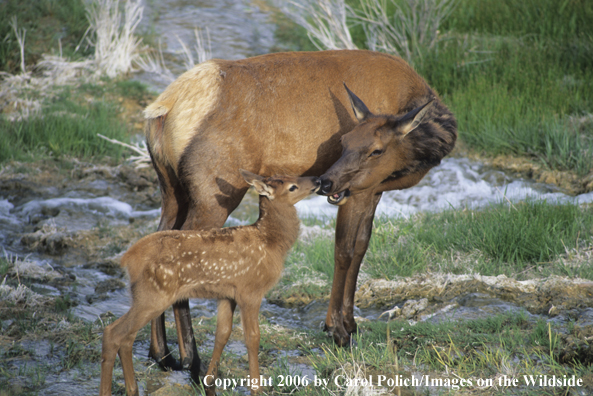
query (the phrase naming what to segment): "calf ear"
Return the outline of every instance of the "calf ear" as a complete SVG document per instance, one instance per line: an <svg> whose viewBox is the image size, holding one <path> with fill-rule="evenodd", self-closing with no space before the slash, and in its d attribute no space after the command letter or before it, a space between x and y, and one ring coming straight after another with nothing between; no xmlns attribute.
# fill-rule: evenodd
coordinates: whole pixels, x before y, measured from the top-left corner
<svg viewBox="0 0 593 396"><path fill-rule="evenodd" d="M430 99L427 103L412 110L397 120L396 125L396 129L403 137L418 127L421 122L433 103L434 99Z"/></svg>
<svg viewBox="0 0 593 396"><path fill-rule="evenodd" d="M372 114L367 107L362 101L362 100L355 95L344 83L344 86L348 94L353 111L356 118L359 122L366 120Z"/></svg>
<svg viewBox="0 0 593 396"><path fill-rule="evenodd" d="M275 196L275 188L269 185L262 181L258 180L254 180L252 185L253 185L255 189L259 196L260 195L266 196L271 200L273 200Z"/></svg>
<svg viewBox="0 0 593 396"><path fill-rule="evenodd" d="M256 180L263 181L264 179L263 177L256 174L243 169L240 169L239 171L241 175L249 185L253 185L253 181Z"/></svg>
<svg viewBox="0 0 593 396"><path fill-rule="evenodd" d="M265 178L263 177L243 169L239 169L242 176L248 184L254 187L256 191L259 195L263 195L268 197L273 200L274 198L275 189L271 186L268 185L264 182Z"/></svg>

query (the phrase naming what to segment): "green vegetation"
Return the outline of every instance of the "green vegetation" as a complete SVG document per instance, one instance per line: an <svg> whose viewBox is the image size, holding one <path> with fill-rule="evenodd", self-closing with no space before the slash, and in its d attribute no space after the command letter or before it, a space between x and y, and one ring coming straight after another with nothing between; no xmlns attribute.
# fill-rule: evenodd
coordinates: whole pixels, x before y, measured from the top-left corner
<svg viewBox="0 0 593 396"><path fill-rule="evenodd" d="M117 117L118 112L113 105L105 102L96 102L90 105L81 105L70 100L66 89L63 96L50 106L43 110L42 116L12 122L0 117L0 128L3 132L0 136L0 162L12 159L19 160L29 158L33 158L41 152L49 152L57 156L66 154L81 157L101 156L108 154L117 158L123 150L119 147L112 144L98 137L97 133L119 140L128 140L126 127Z"/></svg>
<svg viewBox="0 0 593 396"><path fill-rule="evenodd" d="M82 40L88 27L84 2L80 0L41 0L33 1L7 0L0 3L0 36L2 40L0 44L0 70L11 73L20 72L20 50L11 23L11 19L16 16L19 30L26 29L25 61L26 65L36 64L40 60L43 53L47 53L49 48L53 49L56 54L61 45L63 55L69 57L76 55L80 57L90 54L91 48ZM76 48L82 42L78 52L75 52Z"/></svg>
<svg viewBox="0 0 593 396"><path fill-rule="evenodd" d="M372 278L393 279L431 272L449 272L457 274L475 273L492 276L503 274L514 278L525 279L555 275L593 279L593 265L589 257L593 241L593 208L567 204L556 204L543 201L529 201L515 204L499 203L480 210L466 209L420 214L410 218L390 218L380 217L375 220L373 233L362 270ZM286 271L278 286L268 298L272 300L280 299L297 305L328 296L333 276L333 236L320 234L297 242L286 262ZM328 232L335 227L335 221L329 221L322 229Z"/></svg>
<svg viewBox="0 0 593 396"><path fill-rule="evenodd" d="M0 89L3 93L0 105L0 157L0 164L10 160L31 160L48 154L55 157L72 156L85 159L107 157L119 161L123 152L122 148L98 137L97 133L121 141L129 141L129 134L134 129L138 130L141 119L140 109L145 106L152 96L144 85L138 82L121 80L98 79L92 70L79 70L81 64L35 67L44 54L59 54L70 60L85 60L94 50L85 37L89 28L84 0L47 0L28 2L9 0L0 3L0 72L5 73L0 79ZM23 36L26 71L21 70L21 54L17 35ZM18 35L14 30L15 21L18 28ZM88 62L85 67L92 68ZM56 72L53 67L61 70Z"/></svg>
<svg viewBox="0 0 593 396"><path fill-rule="evenodd" d="M460 139L472 150L490 155L511 154L531 158L552 169L573 171L581 177L593 172L593 122L589 116L593 110L593 3L586 0L531 0L518 2L511 0L459 0L451 15L440 25L440 42L432 49L413 49L422 54L422 59L412 59L415 68L440 94L443 100L451 107L459 122ZM290 41L290 46L299 46L306 34L302 27L293 27L293 34L286 34L287 26L278 32L277 39ZM354 41L361 49L367 46L364 29L360 23L351 20L351 33ZM346 1L356 11L360 11L363 0ZM393 15L395 8L391 2L387 2L387 15Z"/></svg>
<svg viewBox="0 0 593 396"><path fill-rule="evenodd" d="M528 274L574 276L593 279L593 268L585 256L581 257L579 252L587 252L591 247L591 239L593 235L593 219L591 207L582 209L572 204L561 204L555 205L539 201L527 202L514 205L500 204L481 210L452 210L434 214L427 213L405 220L378 219L366 258L366 270L371 276L392 279L398 276L409 276L429 270L436 271L440 270L462 273L472 271L485 275L503 275L514 276L527 270ZM574 261L574 265L567 265L565 260Z"/></svg>
<svg viewBox="0 0 593 396"><path fill-rule="evenodd" d="M593 372L587 363L573 360L569 366L565 364L566 351L575 346L566 341L571 337L559 335L553 327L542 321L531 321L521 314L506 314L478 320L447 322L436 324L425 322L412 325L406 321L382 322L370 322L362 325L362 333L357 338L357 347L340 349L332 346L323 346L324 354L311 353L311 360L320 377L330 378L338 375L351 378L368 378L371 374L376 380L380 374L393 379L397 375L404 379L426 375L438 382L446 383L456 379L457 389L449 387L453 395L458 389L472 390L480 394L564 394L569 390L567 386L554 389L526 386L522 375L554 375L580 378L588 389ZM497 382L501 375L519 379L518 386L500 386ZM496 387L486 387L479 393L476 381L480 379L493 382ZM471 380L473 385L460 386L460 379ZM576 334L581 330L573 327L571 334ZM441 385L440 389L447 395L447 389Z"/></svg>

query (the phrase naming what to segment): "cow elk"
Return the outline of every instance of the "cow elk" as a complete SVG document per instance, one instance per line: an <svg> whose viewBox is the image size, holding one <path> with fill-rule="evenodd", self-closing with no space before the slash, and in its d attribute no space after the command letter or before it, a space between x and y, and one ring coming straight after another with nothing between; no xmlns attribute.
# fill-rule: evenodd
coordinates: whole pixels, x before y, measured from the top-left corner
<svg viewBox="0 0 593 396"><path fill-rule="evenodd" d="M235 170L242 168L261 175L290 174L305 176L321 176L321 193L328 196L328 201L339 206L335 237L335 270L326 322L327 330L339 345L346 345L357 326L352 312L359 268L369 243L375 210L383 192L412 187L454 147L457 135L457 124L452 114L423 79L402 58L370 51L345 50L335 51L276 53L236 61L212 60L201 64L180 76L145 110L147 143L159 181L162 199L162 214L158 230L220 228L241 201L249 187ZM193 338L187 300L174 305L181 358L179 362L170 357L165 337L163 317L152 322L150 355L165 368L189 368L194 376L199 373L199 359Z"/></svg>
<svg viewBox="0 0 593 396"><path fill-rule="evenodd" d="M132 346L138 330L178 300L192 298L206 298L219 300L214 350L205 380L209 393L213 394L220 357L231 333L234 308L239 305L248 356L252 394L262 389L258 385L259 374L258 353L260 337L258 315L263 296L280 278L285 257L298 237L299 222L294 204L320 188L316 177L289 177L285 176L265 178L241 169L245 182L253 186L260 196L260 217L253 225L197 231L161 231L143 238L130 248L122 258L122 266L127 267L131 284L132 306L128 312L105 329L103 337L100 396L111 395L112 375L116 354L120 355L127 395L138 395L138 388L133 369Z"/></svg>

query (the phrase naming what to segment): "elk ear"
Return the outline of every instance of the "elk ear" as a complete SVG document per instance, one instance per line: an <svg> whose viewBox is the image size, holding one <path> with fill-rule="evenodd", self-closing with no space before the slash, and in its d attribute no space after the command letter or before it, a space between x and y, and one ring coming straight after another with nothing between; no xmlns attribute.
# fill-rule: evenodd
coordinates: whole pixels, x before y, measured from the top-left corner
<svg viewBox="0 0 593 396"><path fill-rule="evenodd" d="M433 104L434 98L427 102L427 103L412 110L397 120L396 130L403 136L406 135L418 127L418 126L422 121L427 112L430 109L432 102Z"/></svg>
<svg viewBox="0 0 593 396"><path fill-rule="evenodd" d="M347 87L345 83L343 83L346 90L348 94L351 105L355 116L358 121L361 122L367 119L372 114L367 107L360 98L359 98Z"/></svg>

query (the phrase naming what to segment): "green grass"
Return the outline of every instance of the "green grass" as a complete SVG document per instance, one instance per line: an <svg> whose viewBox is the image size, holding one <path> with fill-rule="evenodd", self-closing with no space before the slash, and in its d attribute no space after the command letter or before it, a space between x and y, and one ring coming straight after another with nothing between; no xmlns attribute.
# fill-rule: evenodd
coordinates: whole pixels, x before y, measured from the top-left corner
<svg viewBox="0 0 593 396"><path fill-rule="evenodd" d="M83 43L76 54L75 49L82 40L88 27L84 2L80 0L39 0L33 1L7 0L0 3L0 70L12 73L20 72L20 50L10 23L13 16L17 17L19 31L26 28L25 49L25 61L27 65L36 64L40 59L42 54L50 52L50 48L57 54L61 42L62 52L65 56L86 56L93 50Z"/></svg>
<svg viewBox="0 0 593 396"><path fill-rule="evenodd" d="M456 8L440 27L442 39L433 51L421 51L423 58L414 60L415 68L441 96L445 103L449 105L458 119L460 139L471 149L488 155L511 154L531 158L551 169L576 172L581 177L593 172L593 127L574 121L584 115L593 113L593 3L586 0L530 0L518 2L513 0L459 0ZM288 25L276 37L290 48L305 49L302 40L306 35L300 27L292 27L292 34L286 34L291 29ZM351 31L354 42L361 48L365 48L367 40L361 24L352 24ZM347 0L348 4L355 9L360 9L361 0ZM396 9L388 3L388 15Z"/></svg>
<svg viewBox="0 0 593 396"><path fill-rule="evenodd" d="M586 0L528 0L517 2L506 0L461 0L451 16L444 24L445 30L454 29L461 32L473 32L503 35L534 35L553 38L568 38L581 34L593 34L593 26L589 23L593 18L593 4Z"/></svg>
<svg viewBox="0 0 593 396"><path fill-rule="evenodd" d="M502 274L512 278L524 279L554 275L593 279L593 262L588 258L593 247L593 207L581 207L571 204L559 204L542 201L528 201L511 205L506 202L495 204L478 210L466 209L453 209L438 213L425 213L407 219L379 217L375 219L373 233L364 261L362 271L371 277L391 280L402 277L409 277L428 272L450 272L456 274L478 273L482 275L495 276ZM289 254L285 264L285 272L278 285L267 297L271 301L285 306L304 305L312 300L325 298L329 295L333 273L334 240L332 236L317 235L297 242ZM323 224L321 229L330 230L335 228L335 220Z"/></svg>
<svg viewBox="0 0 593 396"><path fill-rule="evenodd" d="M118 146L108 142L98 137L98 133L119 140L124 141L129 140L126 127L118 118L118 111L113 104L100 101L89 104L80 104L70 97L69 90L64 90L53 103L43 108L41 116L29 118L25 120L12 122L4 118L0 118L0 163L12 159L19 160L36 157L41 153L51 154L55 156L67 155L86 158L109 155L116 158L122 154L123 150Z"/></svg>
<svg viewBox="0 0 593 396"><path fill-rule="evenodd" d="M361 332L356 338L356 348L338 348L332 345L322 345L323 354L310 352L310 359L319 376L330 379L330 386L334 383L333 379L338 375L353 377L356 371L359 378L374 377L376 385L379 374L392 379L396 374L402 379L426 375L438 381L471 380L473 385L455 385L473 394L559 394L567 388L546 389L526 386L522 375L574 376L583 380L587 390L592 385L586 381L592 374L591 367L575 359L568 366L561 358L563 351L572 348L568 337L560 335L554 327L541 320L529 320L524 314L503 314L483 319L437 323L421 322L413 325L404 320L389 322L367 322L360 324ZM498 377L503 375L519 379L518 386L505 389L491 386L479 392L476 382L478 378L490 381L497 386ZM572 336L580 337L578 328L569 331ZM439 386L438 391L449 395L447 387Z"/></svg>
<svg viewBox="0 0 593 396"><path fill-rule="evenodd" d="M474 271L483 275L500 275L515 276L525 270L545 275L552 274L574 276L593 279L593 266L584 259L579 262L579 251L591 249L591 239L593 235L593 218L590 207L582 209L572 204L555 205L540 201L529 201L514 205L498 204L482 210L451 210L435 214L425 214L404 220L377 219L375 223L375 230L367 253L365 270L373 277L392 279L399 276L409 276L429 270L435 271L444 270L459 273ZM575 265L565 265L558 260L562 256L568 261L575 260Z"/></svg>

